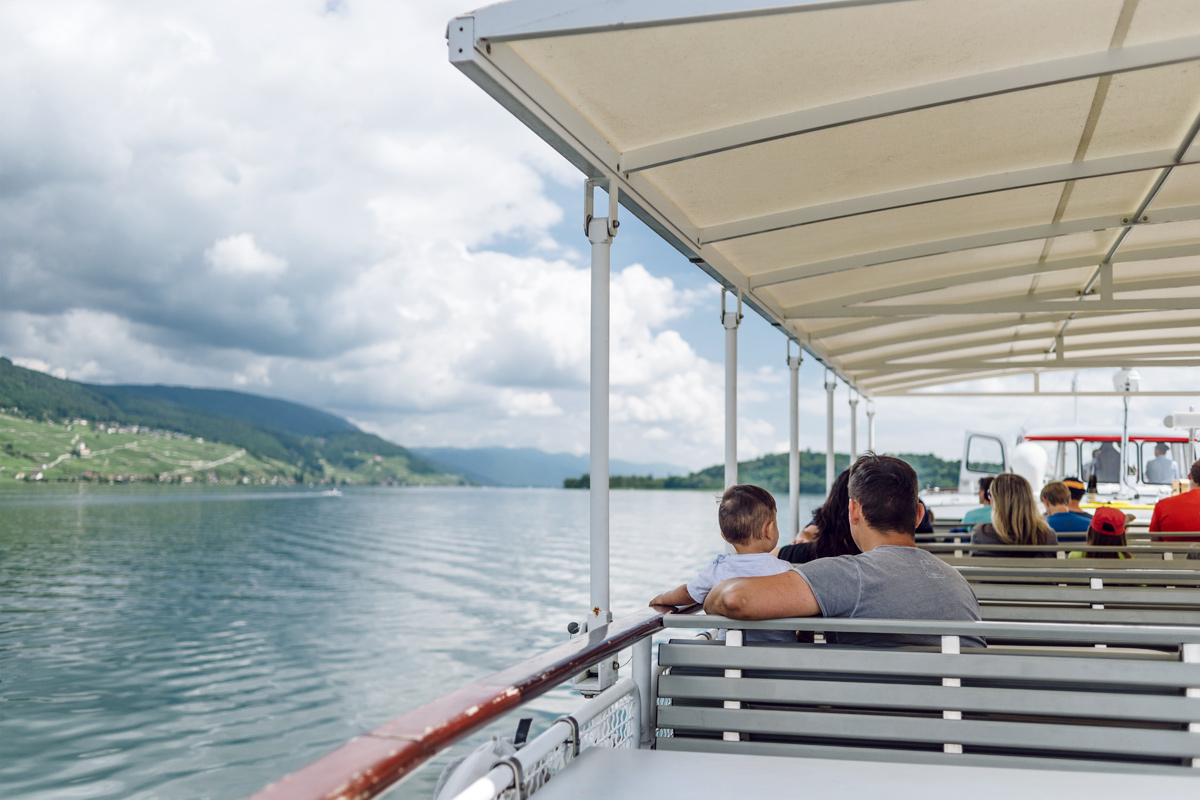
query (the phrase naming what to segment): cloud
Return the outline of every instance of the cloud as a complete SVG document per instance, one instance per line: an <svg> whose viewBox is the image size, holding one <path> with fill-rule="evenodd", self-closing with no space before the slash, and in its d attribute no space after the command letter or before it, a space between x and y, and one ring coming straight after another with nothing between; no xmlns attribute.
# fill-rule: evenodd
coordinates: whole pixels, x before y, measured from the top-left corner
<svg viewBox="0 0 1200 800"><path fill-rule="evenodd" d="M589 276L575 207L564 210L556 198L579 199L579 173L445 61L445 21L465 8L460 2L395 3L382 0L261 0L250 13L231 0L134 6L101 0L11 1L0 5L0 286L0 352L19 362L84 381L231 386L328 408L404 444L506 444L580 453L588 448ZM625 249L639 229L631 218L612 254L612 452L620 457L703 466L720 461L723 450L723 382L718 325L693 322L715 309L716 284L664 278L655 249ZM1070 400L879 399L879 447L955 454L966 426L1010 432L1043 421L1071 421ZM786 373L781 363L762 368L752 320L743 325L739 452L747 458L783 447L788 431ZM823 449L825 394L810 358L802 368L801 445ZM1151 423L1186 401L1135 399L1131 413ZM1118 421L1119 402L1092 400L1079 403L1080 419ZM845 388L838 393L836 431L839 450L848 444ZM1176 386L1178 377L1143 369L1146 389ZM1108 376L1086 374L1080 388L1108 388ZM776 332L761 349L784 350ZM860 406L860 442L865 446L865 408Z"/></svg>
<svg viewBox="0 0 1200 800"><path fill-rule="evenodd" d="M210 266L214 274L237 277L248 276L259 276L269 278L277 278L287 270L287 260L260 250L251 234L239 234L219 240L204 251L204 259Z"/></svg>

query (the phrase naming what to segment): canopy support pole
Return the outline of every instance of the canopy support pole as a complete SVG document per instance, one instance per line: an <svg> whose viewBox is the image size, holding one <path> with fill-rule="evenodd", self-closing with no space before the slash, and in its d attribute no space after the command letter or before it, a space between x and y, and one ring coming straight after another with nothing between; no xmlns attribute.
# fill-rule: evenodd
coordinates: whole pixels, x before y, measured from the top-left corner
<svg viewBox="0 0 1200 800"><path fill-rule="evenodd" d="M866 413L868 421L867 442L867 449L871 452L875 452L875 408L873 400L868 400L866 407Z"/></svg>
<svg viewBox="0 0 1200 800"><path fill-rule="evenodd" d="M802 351L795 356L791 355L791 339L787 343L788 352L787 363L789 370L789 415L790 427L789 450L789 510L788 533L791 537L790 541L794 541L799 532L799 425L798 416L799 394L799 377L798 372L802 359Z"/></svg>
<svg viewBox="0 0 1200 800"><path fill-rule="evenodd" d="M850 460L852 464L858 454L857 439L857 407L859 400L859 396L852 391L849 398L850 414Z"/></svg>
<svg viewBox="0 0 1200 800"><path fill-rule="evenodd" d="M1132 496L1133 490L1128 481L1128 470L1130 459L1128 429L1129 396L1127 392L1123 399L1124 406L1120 462L1118 497Z"/></svg>
<svg viewBox="0 0 1200 800"><path fill-rule="evenodd" d="M598 181L588 180L585 191L585 228L591 247L590 432L590 594L591 607L587 617L589 630L611 622L609 542L610 511L609 504L609 458L610 320L610 251L613 237L619 224L616 218L618 193L615 185L609 188L609 216L597 218L593 216L593 193ZM605 688L602 676L600 689Z"/></svg>
<svg viewBox="0 0 1200 800"><path fill-rule="evenodd" d="M742 315L741 311L742 297L740 289L737 294L737 311L731 312L724 309L727 290L722 292L722 323L725 330L725 489L738 483L737 441L737 334Z"/></svg>
<svg viewBox="0 0 1200 800"><path fill-rule="evenodd" d="M826 370L825 387L827 394L827 442L826 465L826 494L828 495L832 488L835 476L834 431L834 395L837 384L833 372Z"/></svg>

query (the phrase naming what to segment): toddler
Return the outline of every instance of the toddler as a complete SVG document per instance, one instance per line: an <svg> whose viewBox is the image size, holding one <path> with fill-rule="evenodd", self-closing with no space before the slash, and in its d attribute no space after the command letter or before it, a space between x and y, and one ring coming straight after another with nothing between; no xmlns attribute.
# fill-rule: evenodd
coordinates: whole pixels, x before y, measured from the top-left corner
<svg viewBox="0 0 1200 800"><path fill-rule="evenodd" d="M766 490L754 485L735 485L726 490L720 502L718 517L722 537L735 549L736 554L721 554L692 581L653 598L648 605L686 606L696 603L703 603L709 592L717 583L734 577L763 577L787 572L792 566L770 554L777 546L779 534L776 519L776 505L773 497ZM796 642L795 633L790 631L746 631L745 641L773 641ZM719 637L724 639L726 632L722 630Z"/></svg>

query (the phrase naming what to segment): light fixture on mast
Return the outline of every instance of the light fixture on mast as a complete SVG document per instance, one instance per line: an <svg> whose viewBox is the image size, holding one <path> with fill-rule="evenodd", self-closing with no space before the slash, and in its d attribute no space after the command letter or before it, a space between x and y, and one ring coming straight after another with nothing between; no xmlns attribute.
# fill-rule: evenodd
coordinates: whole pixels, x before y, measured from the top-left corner
<svg viewBox="0 0 1200 800"><path fill-rule="evenodd" d="M1122 368L1116 371L1113 376L1113 383L1115 391L1124 393L1123 399L1124 409L1121 448L1121 458L1124 464L1121 470L1120 488L1119 493L1124 495L1126 489L1132 490L1128 483L1129 456L1128 421L1129 402L1130 394L1140 389L1141 377L1136 369Z"/></svg>

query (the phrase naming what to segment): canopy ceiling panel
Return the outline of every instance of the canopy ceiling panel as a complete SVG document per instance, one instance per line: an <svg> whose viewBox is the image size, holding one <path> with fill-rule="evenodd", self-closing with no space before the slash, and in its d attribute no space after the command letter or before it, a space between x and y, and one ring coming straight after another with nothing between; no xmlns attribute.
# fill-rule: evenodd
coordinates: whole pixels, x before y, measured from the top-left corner
<svg viewBox="0 0 1200 800"><path fill-rule="evenodd" d="M457 18L449 28L450 60L586 174L617 190L622 204L717 280L866 395L906 393L947 383L1036 371L1200 361L1200 5L1192 0L844 0L780 2L741 0L585 0L567 5L548 0L512 0Z"/></svg>
<svg viewBox="0 0 1200 800"><path fill-rule="evenodd" d="M1151 205L1151 209L1160 208L1167 208L1200 204L1200 166L1194 165L1180 166L1173 170L1162 186ZM1195 146L1191 152L1198 152Z"/></svg>
<svg viewBox="0 0 1200 800"><path fill-rule="evenodd" d="M1021 93L1008 94L880 118L737 148L645 170L645 178L672 197L679 197L697 225L704 227L771 213L1003 172L1071 162L1095 92L1096 81L1082 81ZM1033 131L1025 120L1045 117L1054 109L1053 122ZM795 165L781 172L780 164Z"/></svg>
<svg viewBox="0 0 1200 800"><path fill-rule="evenodd" d="M803 316L802 306L833 301L848 302L863 302L944 287L950 283L983 281L989 277L1013 274L1030 275L1037 271L1044 246L1042 239L956 253L942 254L905 261L902 268L892 263L865 267L856 271L852 283L844 273L832 273L795 280L767 287L763 291L770 292L791 315Z"/></svg>
<svg viewBox="0 0 1200 800"><path fill-rule="evenodd" d="M1107 49L1121 10L1120 0L1074 0L1047 4L1034 0L983 6L964 16L961 0L935 0L910 8L888 3L689 23L512 42L513 49L622 151L790 112L1006 68L1019 64L1051 61ZM731 10L756 4L728 3Z"/></svg>
<svg viewBox="0 0 1200 800"><path fill-rule="evenodd" d="M748 274L775 280L774 271L813 264L813 275L845 268L821 263L829 260L860 255L861 266L896 260L885 255L874 255L907 246L945 241L948 217L954 220L951 239L987 232L1031 227L1054 214L1061 190L1054 186L1040 186L1006 192L988 194L941 203L914 206L871 214L869 224L859 217L851 217L722 242L714 247ZM931 256L945 251L932 247ZM797 270L796 277L804 277L806 270ZM1029 235L1022 239L1045 238Z"/></svg>
<svg viewBox="0 0 1200 800"><path fill-rule="evenodd" d="M1045 241L1044 258L1043 265L1052 268L1056 264L1081 258L1085 258L1094 266L1100 264L1121 232L1117 230L1090 231L1071 235L1055 237Z"/></svg>

